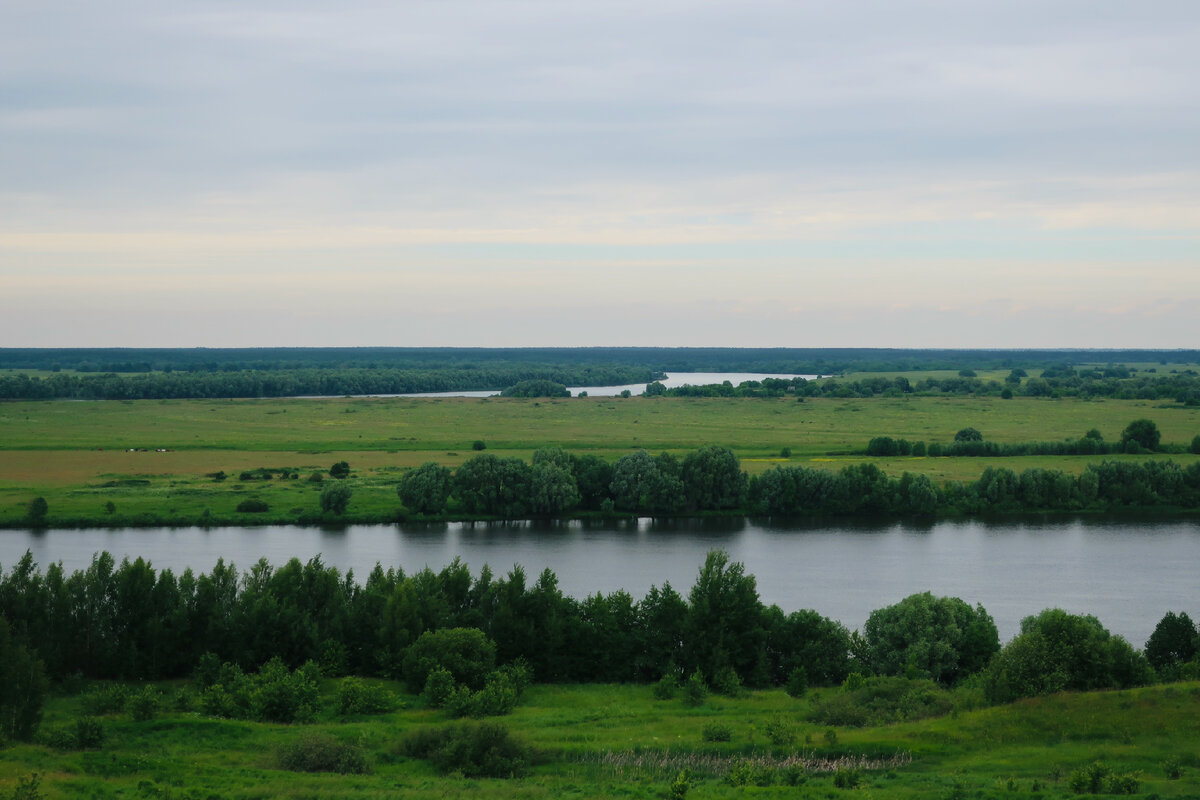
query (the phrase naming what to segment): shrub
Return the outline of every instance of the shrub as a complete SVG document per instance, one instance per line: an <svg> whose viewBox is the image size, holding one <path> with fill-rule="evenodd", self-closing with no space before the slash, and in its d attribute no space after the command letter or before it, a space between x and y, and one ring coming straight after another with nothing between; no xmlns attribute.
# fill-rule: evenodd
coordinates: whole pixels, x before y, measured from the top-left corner
<svg viewBox="0 0 1200 800"><path fill-rule="evenodd" d="M730 697L737 697L741 695L743 691L742 681L736 671L730 667L725 667L717 671L713 683L713 689L718 693Z"/></svg>
<svg viewBox="0 0 1200 800"><path fill-rule="evenodd" d="M446 705L458 685L449 671L442 667L438 667L428 672L422 695L423 699L433 708L440 708Z"/></svg>
<svg viewBox="0 0 1200 800"><path fill-rule="evenodd" d="M17 782L10 797L14 800L42 800L43 796L40 791L41 775L38 773L33 773L29 775L20 777Z"/></svg>
<svg viewBox="0 0 1200 800"><path fill-rule="evenodd" d="M686 704L693 707L702 705L705 701L708 693L708 689L701 671L698 668L688 679L684 685L684 700Z"/></svg>
<svg viewBox="0 0 1200 800"><path fill-rule="evenodd" d="M339 684L337 701L338 713L342 715L387 713L397 708L397 701L394 695L382 687L372 684L368 684L356 678L346 678Z"/></svg>
<svg viewBox="0 0 1200 800"><path fill-rule="evenodd" d="M530 748L513 736L505 726L495 723L462 723L443 727L419 729L402 742L401 750L404 755L430 761L436 770L443 774L456 771L469 778L486 777L517 777L528 768L531 758Z"/></svg>
<svg viewBox="0 0 1200 800"><path fill-rule="evenodd" d="M839 768L834 772L833 781L835 787L841 789L851 789L858 786L861 778L861 776L858 770L847 768Z"/></svg>
<svg viewBox="0 0 1200 800"><path fill-rule="evenodd" d="M365 774L371 770L361 745L344 742L328 735L315 732L306 732L296 741L282 746L278 752L278 762L282 769L298 772L332 772L342 774Z"/></svg>
<svg viewBox="0 0 1200 800"><path fill-rule="evenodd" d="M126 704L131 716L134 721L147 721L155 717L161 705L161 698L157 690L151 687L145 687L144 689L130 696Z"/></svg>
<svg viewBox="0 0 1200 800"><path fill-rule="evenodd" d="M948 692L930 680L889 677L865 679L859 688L831 694L814 703L810 712L810 718L822 724L852 727L920 719L948 714L953 706Z"/></svg>
<svg viewBox="0 0 1200 800"><path fill-rule="evenodd" d="M1072 771L1068 782L1071 789L1077 794L1109 794L1128 795L1138 793L1139 781L1134 774L1117 775L1104 763L1098 761Z"/></svg>
<svg viewBox="0 0 1200 800"><path fill-rule="evenodd" d="M311 719L315 713L318 701L318 671L314 663L310 661L295 671L289 671L280 658L275 657L261 668L258 674L250 680L249 711L252 718L263 721L289 723Z"/></svg>
<svg viewBox="0 0 1200 800"><path fill-rule="evenodd" d="M243 513L259 513L269 511L269 505L263 500L255 498L251 498L242 501L237 505L236 510Z"/></svg>
<svg viewBox="0 0 1200 800"><path fill-rule="evenodd" d="M482 451L486 449L486 443L482 440L475 440L472 444L472 450L477 451Z"/></svg>
<svg viewBox="0 0 1200 800"><path fill-rule="evenodd" d="M652 689L654 698L658 700L668 700L674 697L679 684L673 676L668 674L663 676L659 681L655 683Z"/></svg>
<svg viewBox="0 0 1200 800"><path fill-rule="evenodd" d="M344 479L349 477L351 471L348 462L344 461L339 461L332 465L329 470L329 473L332 478L339 479Z"/></svg>
<svg viewBox="0 0 1200 800"><path fill-rule="evenodd" d="M775 717L767 722L765 729L766 735L773 745L777 747L786 747L792 745L795 740L795 732L792 726L787 720L782 717Z"/></svg>
<svg viewBox="0 0 1200 800"><path fill-rule="evenodd" d="M105 733L102 723L94 717L86 716L76 719L73 728L75 748L80 749L97 749L101 747L105 738Z"/></svg>
<svg viewBox="0 0 1200 800"><path fill-rule="evenodd" d="M48 513L48 504L44 497L38 496L28 503L27 510L27 521L32 524L37 525L43 524Z"/></svg>
<svg viewBox="0 0 1200 800"><path fill-rule="evenodd" d="M718 723L709 723L702 727L702 739L706 742L729 742L732 738L732 730L729 726Z"/></svg>
<svg viewBox="0 0 1200 800"><path fill-rule="evenodd" d="M114 684L110 684L93 688L81 697L81 705L85 713L90 716L98 716L120 712L125 709L129 693L125 686Z"/></svg>
<svg viewBox="0 0 1200 800"><path fill-rule="evenodd" d="M692 785L689 771L685 769L678 773L672 781L668 788L668 796L669 800L684 800ZM587 395L584 391L580 396Z"/></svg>
<svg viewBox="0 0 1200 800"><path fill-rule="evenodd" d="M484 681L495 665L495 644L481 631L475 628L446 628L441 630L424 632L408 650L403 661L403 675L412 692L423 689L430 672L439 667L450 673L456 683L461 683L474 690L482 688Z"/></svg>
<svg viewBox="0 0 1200 800"><path fill-rule="evenodd" d="M955 435L954 442L979 442L983 441L983 435L976 429L970 427L959 430Z"/></svg>
<svg viewBox="0 0 1200 800"><path fill-rule="evenodd" d="M785 688L786 693L790 696L797 699L803 697L807 690L808 686L807 673L803 667L796 667L789 675Z"/></svg>
<svg viewBox="0 0 1200 800"><path fill-rule="evenodd" d="M322 473L318 471L313 471L309 476L307 480L311 483L319 483L323 482L324 478Z"/></svg>

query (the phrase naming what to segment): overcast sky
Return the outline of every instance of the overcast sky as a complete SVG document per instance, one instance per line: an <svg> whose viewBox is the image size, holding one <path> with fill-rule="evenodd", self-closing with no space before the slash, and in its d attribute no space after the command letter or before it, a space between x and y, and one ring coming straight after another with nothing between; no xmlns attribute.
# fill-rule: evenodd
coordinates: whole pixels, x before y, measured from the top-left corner
<svg viewBox="0 0 1200 800"><path fill-rule="evenodd" d="M0 0L0 346L532 345L1198 347L1200 340L1200 5L1196 0L973 0L601 1L252 2Z"/></svg>

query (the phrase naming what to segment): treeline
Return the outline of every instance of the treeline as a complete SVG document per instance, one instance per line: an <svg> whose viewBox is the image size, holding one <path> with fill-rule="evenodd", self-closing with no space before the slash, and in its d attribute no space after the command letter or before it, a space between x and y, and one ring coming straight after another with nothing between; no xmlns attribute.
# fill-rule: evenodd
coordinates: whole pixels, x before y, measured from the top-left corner
<svg viewBox="0 0 1200 800"><path fill-rule="evenodd" d="M1163 443L1157 425L1149 419L1138 419L1125 428L1118 442L1106 443L1098 429L1091 429L1078 439L1067 439L1060 441L1004 443L987 441L981 432L973 428L961 429L952 443L939 443L911 442L905 439L884 436L872 438L867 445L866 454L877 457L911 456L920 457L1010 457L1039 455L1043 456L1133 454L1159 452L1200 454L1200 434L1194 437L1189 445Z"/></svg>
<svg viewBox="0 0 1200 800"><path fill-rule="evenodd" d="M219 371L355 368L426 369L436 368L473 369L483 366L549 364L573 367L644 367L655 371L826 374L851 371L863 372L980 369L1069 369L1081 363L1200 363L1200 350L986 350L855 348L620 348L375 348L0 348L0 369L71 370L82 372L139 372L172 370Z"/></svg>
<svg viewBox="0 0 1200 800"><path fill-rule="evenodd" d="M992 396L1006 398L1017 396L1172 400L1190 405L1200 404L1200 374L1193 370L1170 374L1135 373L1125 368L1078 371L1065 367L1028 379L985 380L971 376L929 377L913 381L906 377L868 377L850 381L834 378L811 380L800 377L789 379L768 378L761 381L744 381L735 386L729 380L721 384L689 385L669 388L658 382L649 383L645 396L694 397L751 397L844 398L899 397L914 395Z"/></svg>
<svg viewBox="0 0 1200 800"><path fill-rule="evenodd" d="M616 385L649 381L654 375L645 367L584 367L519 365L475 368L375 369L363 368L173 372L153 372L129 375L114 374L85 375L57 373L42 377L16 373L0 374L0 399L78 399L82 400L219 398L254 398L326 395L403 394L417 392L496 390L529 381L545 381L573 385Z"/></svg>
<svg viewBox="0 0 1200 800"><path fill-rule="evenodd" d="M557 447L536 450L531 464L517 458L501 458L485 453L468 460L456 470L429 462L404 474L396 490L408 513L435 516L460 514L510 518L563 515L582 510L657 514L716 511L795 516L874 514L917 515L1064 510L1104 510L1157 507L1194 508L1200 505L1200 462L1184 468L1171 461L1090 463L1081 475L1039 468L1019 472L989 466L976 481L935 483L927 475L906 473L894 479L873 464L854 464L837 471L797 466L778 466L754 477L745 475L736 456L726 448L710 445L679 458L667 453L654 456L639 450L610 464L594 455L577 456Z"/></svg>
<svg viewBox="0 0 1200 800"><path fill-rule="evenodd" d="M494 652L497 664L525 663L537 682L648 682L697 675L722 691L788 684L789 691L844 682L852 674L928 678L948 687L975 677L994 702L1062 690L1132 686L1154 681L1156 668L1168 676L1195 674L1197 629L1186 614L1169 613L1159 624L1142 654L1094 620L1052 610L1024 620L1020 635L1002 650L994 622L986 610L957 599L918 594L871 613L860 634L811 610L788 612L760 601L754 578L722 551L710 552L686 598L664 583L637 600L622 590L578 600L564 595L549 569L531 583L520 566L498 578L485 566L475 578L457 559L438 573L427 567L413 574L377 565L363 584L314 558L305 565L294 559L278 569L261 560L245 573L219 561L210 573L158 571L141 559L116 564L109 553L97 554L88 569L67 574L58 563L41 572L28 553L0 579L0 648L28 647L52 678L157 679L186 676L202 664L229 663L250 671L275 659L293 669L313 660L327 676L351 674L406 679L415 693L427 687L424 650L434 645L430 632L447 631L438 639L439 661L453 660L454 641Z"/></svg>

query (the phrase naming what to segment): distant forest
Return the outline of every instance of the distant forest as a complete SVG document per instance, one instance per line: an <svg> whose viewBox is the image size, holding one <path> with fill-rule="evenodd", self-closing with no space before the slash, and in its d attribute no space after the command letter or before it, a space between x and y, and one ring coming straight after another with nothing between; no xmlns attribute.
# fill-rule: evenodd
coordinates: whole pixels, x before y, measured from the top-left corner
<svg viewBox="0 0 1200 800"><path fill-rule="evenodd" d="M1056 389L1085 394L1175 397L1195 389L1193 380L1172 378L1168 387L1159 375L1137 386L1115 384L1131 376L1128 370L1073 370L1079 364L1200 363L1199 350L950 350L750 348L441 348L28 349L0 348L0 370L14 371L0 377L0 399L135 399L377 394L504 389L523 381L550 381L566 385L616 385L649 382L667 372L749 372L832 375L841 373L945 370L1048 369L1048 378L1100 378L1079 392L1078 383L1065 380L1054 386L1035 379L1029 394L1049 394ZM792 391L810 396L868 396L889 390L1000 394L1006 386L965 377L920 386L892 385L884 379ZM1019 380L1010 387L1022 394Z"/></svg>

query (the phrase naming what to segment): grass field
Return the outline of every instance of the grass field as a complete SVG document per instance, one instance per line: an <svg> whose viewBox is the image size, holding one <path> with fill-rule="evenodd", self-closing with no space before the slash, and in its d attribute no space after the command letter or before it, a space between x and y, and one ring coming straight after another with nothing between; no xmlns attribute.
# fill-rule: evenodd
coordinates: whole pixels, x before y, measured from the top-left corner
<svg viewBox="0 0 1200 800"><path fill-rule="evenodd" d="M344 459L355 469L354 513L380 516L396 510L394 487L401 470L431 460L454 466L475 454L471 443L484 440L488 452L528 459L537 447L555 445L612 459L638 448L682 454L709 443L731 447L751 474L785 463L833 469L868 459L860 453L870 438L884 435L916 441L947 442L963 427L976 427L992 442L1072 440L1095 427L1111 442L1131 420L1146 416L1158 423L1164 442L1186 444L1200 431L1200 409L1153 401L909 397L856 399L635 398L560 399L385 398L329 399L7 402L0 405L0 523L17 521L31 497L46 496L53 518L105 518L104 504L112 501L122 518L147 513L193 520L206 510L223 520L233 518L240 499L261 496L281 518L295 518L294 509L315 510L320 487L303 479ZM897 458L875 460L887 473L922 472L938 480L973 480L990 463L1021 470L1036 466L1082 472L1088 457L1036 457L999 459ZM294 469L300 479L240 483L237 473L259 467ZM219 470L236 477L221 484L203 476ZM1183 454L1170 456L1185 465L1198 457ZM270 521L262 516L246 515L247 521Z"/></svg>
<svg viewBox="0 0 1200 800"><path fill-rule="evenodd" d="M1139 796L1196 797L1200 784L1200 683L1175 684L1128 691L1060 695L980 710L961 710L940 718L875 727L830 729L807 720L813 699L838 689L815 690L799 701L779 691L754 692L737 699L712 696L701 707L689 708L679 699L654 701L650 687L624 685L534 686L513 715L498 719L539 753L529 774L515 779L474 779L436 773L428 763L399 755L399 741L416 727L448 724L444 713L422 708L420 698L405 695L406 708L392 714L338 718L332 712L333 681L325 681L325 711L310 725L277 725L206 718L195 712L163 712L153 720L134 722L125 712L102 717L106 738L101 750L65 751L38 744L10 745L0 758L0 796L10 797L17 779L37 771L42 777L42 798L340 798L344 797L661 798L680 769L690 769L693 784L687 798L781 797L946 798L1058 798L1075 796L1068 787L1071 772L1096 761L1139 778ZM313 729L361 745L371 768L370 774L295 773L279 768L277 750ZM808 764L800 786L732 786L727 777L738 761L778 765L791 760ZM48 704L43 730L69 725L82 713L78 697L56 697ZM829 767L866 759L855 788L838 788ZM766 737L767 725L781 722L795 737L792 744L775 746ZM705 743L702 728L715 723L731 730L729 743ZM166 697L173 696L180 685L162 685ZM1170 779L1172 761L1181 773Z"/></svg>

